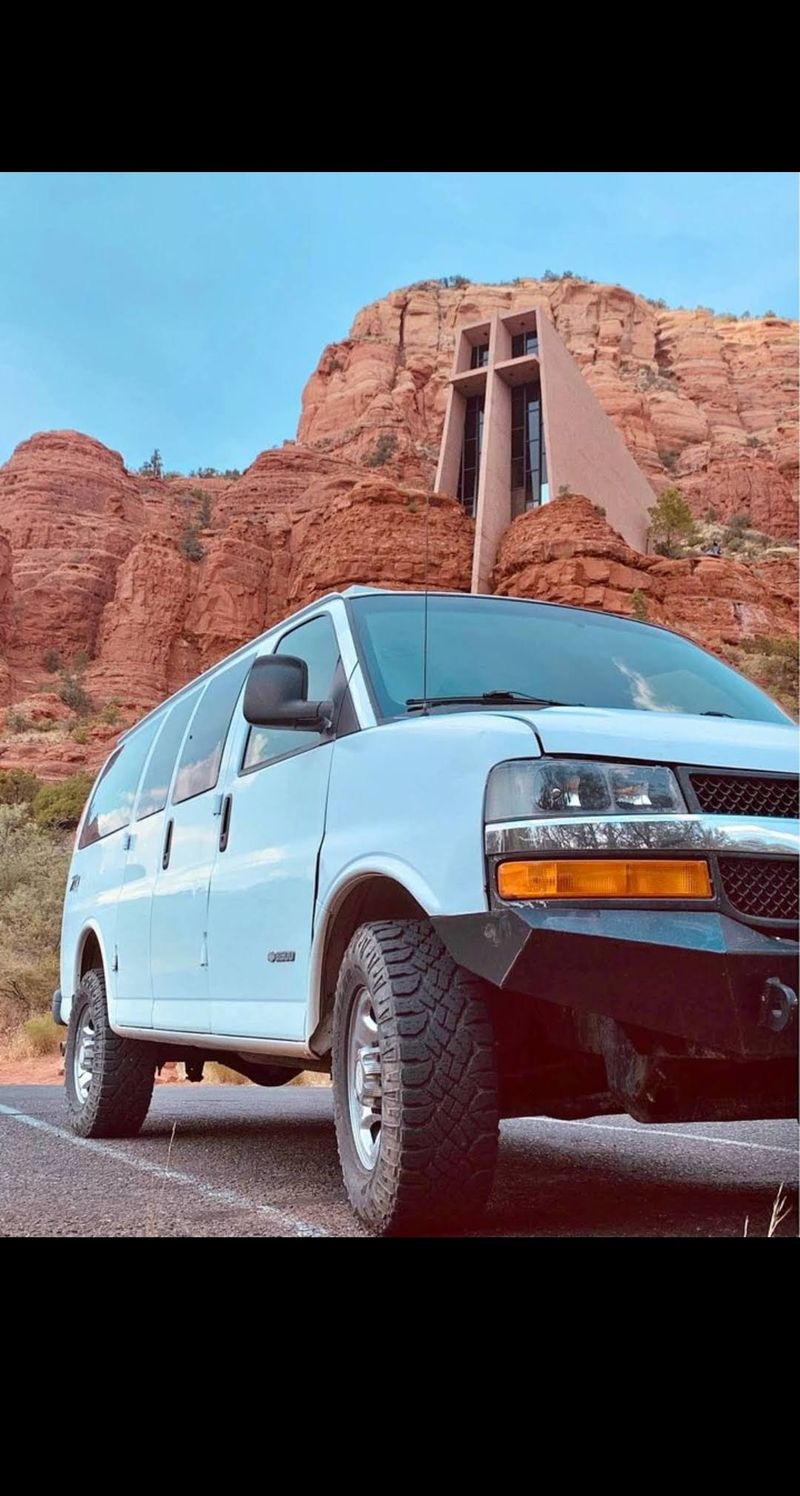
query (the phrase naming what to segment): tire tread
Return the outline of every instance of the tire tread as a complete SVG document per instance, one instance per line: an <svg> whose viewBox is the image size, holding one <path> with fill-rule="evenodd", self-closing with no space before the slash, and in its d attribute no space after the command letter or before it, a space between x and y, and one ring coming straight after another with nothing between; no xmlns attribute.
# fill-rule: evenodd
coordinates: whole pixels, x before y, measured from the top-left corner
<svg viewBox="0 0 800 1496"><path fill-rule="evenodd" d="M367 1224L385 1234L426 1227L447 1228L480 1213L492 1188L498 1145L498 1092L494 1034L483 982L456 966L428 921L383 921L360 927L346 952L337 986L334 1044L335 1070L334 1099L340 1157L351 1202ZM360 972L366 977L381 1032L384 1095L381 1152L373 1174L352 1181L352 1151L345 1079L336 1084L337 1057L345 1051L346 996Z"/></svg>
<svg viewBox="0 0 800 1496"><path fill-rule="evenodd" d="M97 1138L131 1137L139 1132L149 1109L155 1081L155 1057L152 1048L145 1043L116 1035L108 1023L105 982L102 971L96 968L84 974L76 993L68 1033L65 1066L65 1078L70 1125L79 1136ZM84 1105L79 1102L72 1083L72 1064L78 1017L87 1003L92 1011L95 1027L95 1065L92 1087Z"/></svg>

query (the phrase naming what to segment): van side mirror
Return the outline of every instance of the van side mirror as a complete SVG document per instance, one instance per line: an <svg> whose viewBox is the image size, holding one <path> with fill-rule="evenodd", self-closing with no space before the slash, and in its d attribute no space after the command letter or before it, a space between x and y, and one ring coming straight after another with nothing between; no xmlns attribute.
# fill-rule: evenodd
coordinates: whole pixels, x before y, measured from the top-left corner
<svg viewBox="0 0 800 1496"><path fill-rule="evenodd" d="M253 726L283 728L314 732L323 732L331 728L334 709L331 700L308 701L308 672L305 660L285 655L265 655L256 659L251 668L244 692L243 711L246 720Z"/></svg>

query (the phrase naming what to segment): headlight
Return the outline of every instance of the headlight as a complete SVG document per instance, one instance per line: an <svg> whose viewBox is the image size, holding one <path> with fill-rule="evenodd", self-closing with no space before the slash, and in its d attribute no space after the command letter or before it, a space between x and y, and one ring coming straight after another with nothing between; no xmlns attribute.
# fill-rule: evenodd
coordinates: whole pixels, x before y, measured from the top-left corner
<svg viewBox="0 0 800 1496"><path fill-rule="evenodd" d="M685 813L687 808L674 774L668 766L543 758L539 760L517 760L499 764L491 772L487 785L486 820L490 822L547 817L623 814Z"/></svg>

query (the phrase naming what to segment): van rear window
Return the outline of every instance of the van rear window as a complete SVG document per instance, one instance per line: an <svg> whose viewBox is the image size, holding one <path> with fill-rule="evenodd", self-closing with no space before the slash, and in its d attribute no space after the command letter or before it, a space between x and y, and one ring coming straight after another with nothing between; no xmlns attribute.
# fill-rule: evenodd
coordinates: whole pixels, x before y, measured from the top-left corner
<svg viewBox="0 0 800 1496"><path fill-rule="evenodd" d="M147 724L124 741L107 762L94 787L80 837L79 847L84 848L130 824L132 809L143 764L153 738L157 722Z"/></svg>
<svg viewBox="0 0 800 1496"><path fill-rule="evenodd" d="M177 753L187 724L197 702L198 692L194 690L176 701L174 705L159 720L160 731L144 775L138 801L136 816L137 822L163 810L166 804Z"/></svg>
<svg viewBox="0 0 800 1496"><path fill-rule="evenodd" d="M234 707L252 662L252 656L247 656L212 678L206 687L184 742L172 797L173 803L179 803L205 792L216 785L225 742Z"/></svg>

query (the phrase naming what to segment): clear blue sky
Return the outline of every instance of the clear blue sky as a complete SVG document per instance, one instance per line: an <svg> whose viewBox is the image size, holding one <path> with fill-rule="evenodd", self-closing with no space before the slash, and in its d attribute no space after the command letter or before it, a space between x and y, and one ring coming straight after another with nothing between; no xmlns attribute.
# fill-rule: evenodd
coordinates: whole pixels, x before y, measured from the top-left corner
<svg viewBox="0 0 800 1496"><path fill-rule="evenodd" d="M524 173L96 174L0 174L0 462L32 431L61 427L81 429L120 451L134 468L158 445L168 468L246 466L259 451L295 434L302 388L325 343L343 338L360 306L415 280L457 274L490 281L565 269L685 306L798 315L797 177L789 173Z"/></svg>

